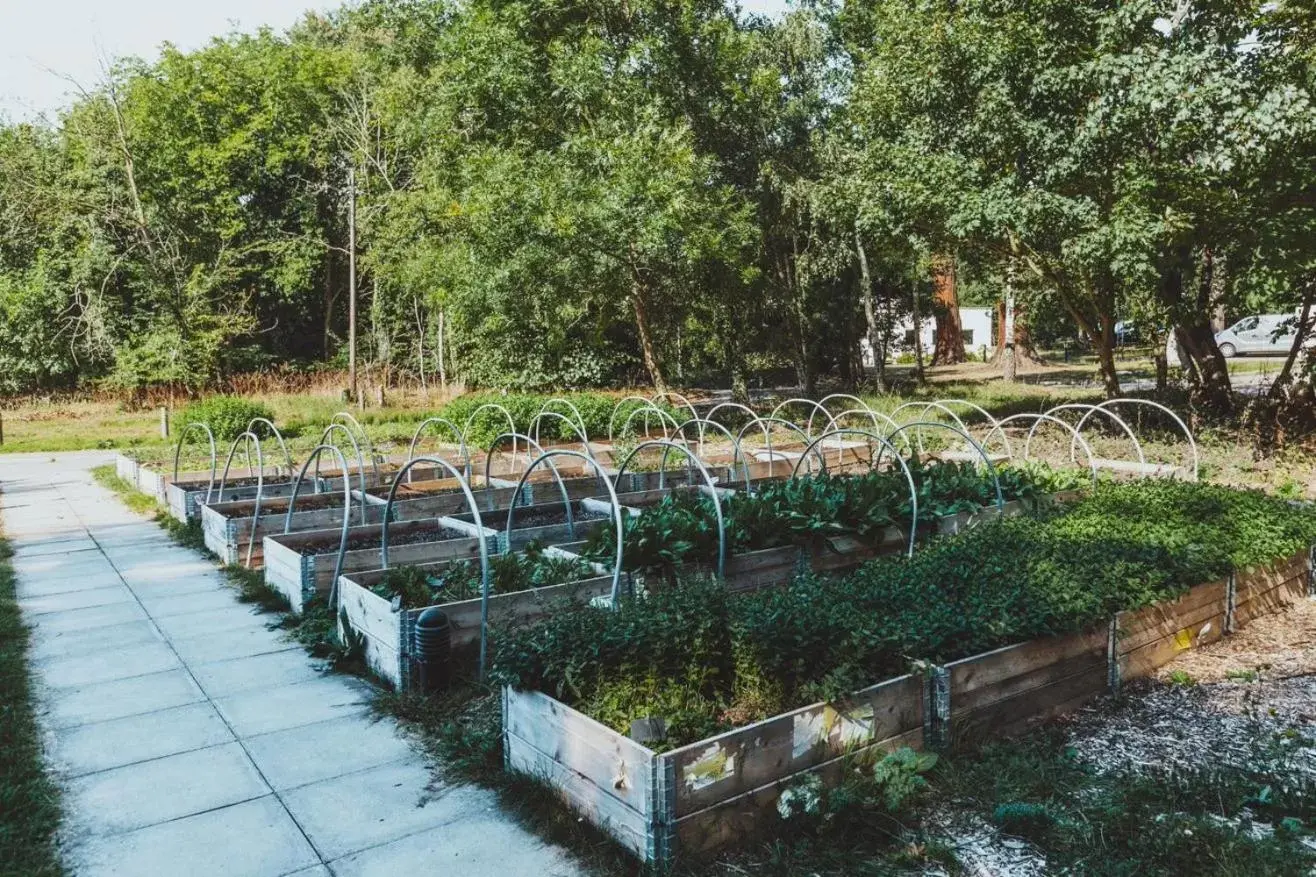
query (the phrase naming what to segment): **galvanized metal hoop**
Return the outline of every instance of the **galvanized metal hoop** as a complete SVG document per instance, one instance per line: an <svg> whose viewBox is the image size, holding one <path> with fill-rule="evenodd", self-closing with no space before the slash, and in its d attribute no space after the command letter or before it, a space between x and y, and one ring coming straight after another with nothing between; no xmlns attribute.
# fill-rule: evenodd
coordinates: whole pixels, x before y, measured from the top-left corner
<svg viewBox="0 0 1316 877"><path fill-rule="evenodd" d="M645 447L664 447L664 462L670 450L677 450L683 453L701 474L713 500L718 531L719 542L717 566L717 575L719 579L724 579L726 546L725 526L720 497L717 492L716 483L701 460L691 451L688 446L665 440L651 440L641 444L631 451L618 468L618 478L622 475L634 457Z"/></svg>
<svg viewBox="0 0 1316 877"><path fill-rule="evenodd" d="M272 420L262 417L256 417L251 420L247 427L247 431L255 433L254 427L259 424L266 426L276 439L284 456L288 471L288 476L291 477L294 466L294 462L284 438L279 430Z"/></svg>
<svg viewBox="0 0 1316 877"><path fill-rule="evenodd" d="M246 431L235 439L228 454L220 483L218 496L222 500L228 474L230 470L231 463L239 442L245 440L245 446L249 457L251 444L255 443L256 453L257 488L256 493L253 525L249 537L246 558L246 564L249 568L253 556L256 527L260 517L261 503L263 496L263 477L264 473L263 456L260 440L254 432Z"/></svg>
<svg viewBox="0 0 1316 877"><path fill-rule="evenodd" d="M487 410L499 412L504 416L508 424L508 434L518 435L515 422L509 411L503 406L497 403L487 402L476 407L468 417L462 431L462 438L463 444L469 446L469 440L470 432L477 417L483 412ZM516 455L516 446L514 440L512 451L514 466Z"/></svg>
<svg viewBox="0 0 1316 877"><path fill-rule="evenodd" d="M770 424L777 424L793 431L802 437L806 447L793 471L797 471L801 462L808 457L811 452L817 455L824 471L826 471L826 464L824 452L816 449L807 433L799 426L791 421L776 417L758 417L744 425L738 433L736 442L737 450L743 454L742 447L745 434L752 426L760 426L764 428L766 447L770 465L774 463L775 459L771 444ZM748 465L746 463L745 474L745 482L746 490L750 490L750 483Z"/></svg>
<svg viewBox="0 0 1316 877"><path fill-rule="evenodd" d="M1099 413L1111 420L1122 429L1132 444L1140 464L1145 465L1146 459L1139 441L1133 429L1121 418L1113 412L1096 406L1082 403L1068 403L1055 406L1045 411L1047 415L1055 416L1057 412L1069 410L1083 410L1084 414L1080 421L1080 425L1075 426L1075 433L1079 434L1082 430L1081 424L1084 424L1091 415ZM1041 421L1037 421L1029 431L1025 444L1025 460L1029 455L1032 438ZM1071 437L1070 458L1072 462L1076 462L1077 442Z"/></svg>
<svg viewBox="0 0 1316 877"><path fill-rule="evenodd" d="M179 475L181 452L187 437L192 431L198 429L204 432L208 438L211 458L211 466L210 477L207 488L206 503L210 502L218 466L216 446L214 434L207 423L195 421L187 424L180 434L176 448L173 471L173 481L177 482Z"/></svg>
<svg viewBox="0 0 1316 877"><path fill-rule="evenodd" d="M320 444L315 447L301 469L294 482L285 518L284 533L290 533L297 498L302 483L313 462L318 465L319 456L326 451L331 451L338 456L343 472L347 473L347 461L341 450L337 446L329 444ZM350 523L351 493L350 480L345 474L343 480L343 489L344 505L339 548L329 598L329 602L337 615L338 582L342 572Z"/></svg>
<svg viewBox="0 0 1316 877"><path fill-rule="evenodd" d="M482 587L481 608L481 637L479 659L479 678L484 679L486 671L488 615L488 605L490 585L490 563L482 518L473 494L467 482L451 464L441 458L421 456L406 462L391 482L386 501L381 530L381 564L383 569L388 570L388 530L391 512L402 477L413 467L422 462L439 466L451 473L459 483L472 514L477 533L481 570Z"/></svg>
<svg viewBox="0 0 1316 877"><path fill-rule="evenodd" d="M468 479L471 474L471 459L463 431L448 419L438 416L432 416L423 420L414 433L409 445L407 457L405 462L409 462L414 458L415 450L426 427L432 424L444 426L456 437L459 443L459 451L464 462L464 470ZM409 471L409 483L412 476Z"/></svg>
<svg viewBox="0 0 1316 877"><path fill-rule="evenodd" d="M361 514L362 524L366 524L366 513L364 501L364 496L367 488L365 470L365 460L355 435L344 424L335 421L330 423L323 432L317 445L331 444L328 440L331 434L341 433L346 436L355 451L358 463L358 480L363 499L361 506ZM347 466L345 456L340 453L339 457L343 464L342 475L345 485L350 486L350 470ZM316 481L315 490L319 493L319 486L320 468L318 454L315 459L315 477Z"/></svg>
<svg viewBox="0 0 1316 877"><path fill-rule="evenodd" d="M595 458L587 434L581 425L576 423L570 418L558 412L549 410L542 410L531 420L531 431L535 441L539 443L539 423L544 418L555 418L567 424L569 428L575 432L588 457Z"/></svg>
<svg viewBox="0 0 1316 877"><path fill-rule="evenodd" d="M1070 433L1083 449L1088 459L1088 466L1090 470L1093 488L1097 487L1098 477L1095 462L1096 458L1090 446L1075 427L1063 420L1047 414L1020 413L999 420L992 432L999 431L1004 432L1008 424L1017 421L1045 421L1054 423ZM1024 460L1030 459L1026 454ZM989 432L987 440L992 436Z"/></svg>
<svg viewBox="0 0 1316 877"><path fill-rule="evenodd" d="M709 426L721 431L727 438L732 446L731 476L734 480L736 461L739 459L744 467L746 480L748 483L748 464L741 452L735 437L726 426L718 422L706 419L687 421L678 427L678 433L684 439L684 431L686 426L693 423ZM663 487L663 474L666 468L667 453L665 450L660 466L659 490ZM701 461L704 454L704 430L700 429L700 442L698 456Z"/></svg>
<svg viewBox="0 0 1316 877"><path fill-rule="evenodd" d="M884 449L890 449L894 458L905 475L910 494L912 515L907 556L912 556L914 551L918 520L918 504L917 489L911 473L907 465L887 438L875 432L854 428L839 428L834 431L825 432L812 442L809 448L835 434L853 435L862 436L871 441L875 441ZM799 467L807 455L807 451L796 463L791 476L792 480L798 477ZM870 472L881 461L881 451L876 458L870 458ZM822 471L826 473L825 455L822 459Z"/></svg>
<svg viewBox="0 0 1316 877"><path fill-rule="evenodd" d="M376 482L380 480L379 468L371 441L368 434L356 418L349 411L342 411L335 414L331 420L331 424L342 422L349 424L364 445L365 451L368 456Z"/></svg>
<svg viewBox="0 0 1316 877"><path fill-rule="evenodd" d="M1103 409L1120 405L1140 405L1156 409L1168 415L1181 429L1188 441L1192 460L1192 480L1197 481L1200 476L1200 463L1199 450L1192 432L1184 421L1173 410L1162 404L1150 400L1126 397L1099 402L1097 407ZM1088 413L1079 423L1077 428L1081 430Z"/></svg>
<svg viewBox="0 0 1316 877"><path fill-rule="evenodd" d="M781 411L789 406L799 404L811 406L811 415L807 427L804 431L807 440L812 438L812 423L813 415L820 412L827 418L829 425L828 431L836 429L836 424L830 413L823 405L814 400L796 397L787 399L777 405L770 413L768 417L769 420L777 418Z"/></svg>
<svg viewBox="0 0 1316 877"><path fill-rule="evenodd" d="M914 421L902 425L897 432L910 428L938 428L952 431L962 436L982 458L986 468L992 479L996 496L997 507L999 512L1004 512L1004 501L997 468L991 460L984 447L965 431L937 421ZM880 463L881 452L877 458Z"/></svg>
<svg viewBox="0 0 1316 877"><path fill-rule="evenodd" d="M484 479L485 486L490 483L491 473L491 463L494 451L504 438L512 438L513 446L519 437L526 445L528 461L530 460L529 453L531 448L537 451L539 455L535 461L546 456L543 448L533 439L526 435L512 432L502 434L494 439L486 456ZM555 464L549 462L549 468L553 475L558 486L565 507L569 532L574 538L574 524L571 511L569 494L562 477ZM533 468L534 462L529 467ZM512 464L515 465L515 457Z"/></svg>

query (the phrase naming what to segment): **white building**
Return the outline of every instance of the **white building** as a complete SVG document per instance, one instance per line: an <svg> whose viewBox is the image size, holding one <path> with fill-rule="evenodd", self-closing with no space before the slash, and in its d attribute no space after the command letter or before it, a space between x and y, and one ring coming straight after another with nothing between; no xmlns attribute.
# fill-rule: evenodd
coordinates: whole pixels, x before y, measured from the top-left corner
<svg viewBox="0 0 1316 877"><path fill-rule="evenodd" d="M960 307L959 312L965 348L968 353L975 356L979 355L985 345L989 354L994 350L995 334L993 330L994 308L970 308ZM908 317L898 323L893 334L890 357L894 358L906 353L913 353L915 348L914 342L913 319ZM935 347L935 337L936 327L935 318L930 315L921 320L922 346L926 360L930 360ZM860 341L865 366L873 367L874 361L868 341L866 337Z"/></svg>

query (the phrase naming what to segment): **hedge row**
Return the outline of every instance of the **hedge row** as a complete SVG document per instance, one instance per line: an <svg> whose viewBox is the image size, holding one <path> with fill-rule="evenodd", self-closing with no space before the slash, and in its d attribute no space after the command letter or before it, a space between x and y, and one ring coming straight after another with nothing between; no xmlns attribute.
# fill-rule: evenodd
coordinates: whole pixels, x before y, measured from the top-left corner
<svg viewBox="0 0 1316 877"><path fill-rule="evenodd" d="M1290 555L1316 542L1316 513L1256 493L1203 484L1146 482L1103 486L1092 498L1043 517L1006 519L936 542L910 559L880 559L843 578L802 577L785 589L729 598L717 582L694 580L627 602L616 612L593 610L556 614L535 628L498 632L493 676L505 684L547 691L624 733L634 718L662 715L668 723L667 747L681 744L908 671L911 660L946 662L1037 637L1075 632L1107 619L1111 613L1157 602L1230 571Z"/></svg>

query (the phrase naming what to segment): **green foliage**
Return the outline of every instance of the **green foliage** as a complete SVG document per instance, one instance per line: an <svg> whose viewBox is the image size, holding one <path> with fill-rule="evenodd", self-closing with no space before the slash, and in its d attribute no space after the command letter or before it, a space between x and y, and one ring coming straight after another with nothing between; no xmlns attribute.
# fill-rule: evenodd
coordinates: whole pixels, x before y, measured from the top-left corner
<svg viewBox="0 0 1316 877"><path fill-rule="evenodd" d="M174 431L179 434L188 424L196 422L207 424L213 433L217 442L231 442L245 431L254 418L272 418L269 409L257 402L237 396L215 395L190 403L174 415ZM198 436L192 436L190 440L205 440ZM225 449L221 447L217 451L223 455Z"/></svg>
<svg viewBox="0 0 1316 877"><path fill-rule="evenodd" d="M419 608L481 597L483 580L479 561L454 561L438 570L428 570L412 566L401 566L390 569L383 580L370 588L372 592L389 599L399 595L403 609ZM592 577L591 568L579 559L548 554L537 543L529 543L518 553L494 555L490 557L490 594L502 594L562 584Z"/></svg>
<svg viewBox="0 0 1316 877"><path fill-rule="evenodd" d="M565 399L579 411L580 425L576 420L576 414L566 405L555 403L548 409L566 417L570 424L550 415L540 419L538 432L541 443L560 442L576 445L575 450L580 451L580 439L575 426L582 425L590 441L606 441L610 426L619 435L630 413L644 406L641 402L631 401L619 406L622 397L599 393L570 393L559 396L512 393L469 393L461 396L445 404L438 413L464 430L470 421L468 444L472 449L487 448L496 437L511 430L534 437L533 423L546 404L555 398ZM667 405L655 403L679 424L690 417ZM628 432L643 432L643 417L635 417ZM474 413L487 403L505 408L510 418L493 408ZM656 415L650 418L653 431L661 430Z"/></svg>
<svg viewBox="0 0 1316 877"><path fill-rule="evenodd" d="M535 628L507 633L496 647L495 676L510 684L542 690L588 709L600 709L610 725L624 732L653 703L674 710L682 727L732 726L821 699L829 699L907 670L911 660L946 662L1032 638L1076 632L1107 620L1112 613L1171 598L1189 586L1219 578L1229 570L1289 556L1316 541L1316 512L1252 493L1212 485L1162 481L1104 485L1086 500L1033 517L1003 519L930 544L911 559L881 558L840 579L803 575L784 589L759 591L729 601L721 586L701 581L662 586L646 597L626 601L616 612L589 610L554 616ZM669 746L692 741L670 732Z"/></svg>

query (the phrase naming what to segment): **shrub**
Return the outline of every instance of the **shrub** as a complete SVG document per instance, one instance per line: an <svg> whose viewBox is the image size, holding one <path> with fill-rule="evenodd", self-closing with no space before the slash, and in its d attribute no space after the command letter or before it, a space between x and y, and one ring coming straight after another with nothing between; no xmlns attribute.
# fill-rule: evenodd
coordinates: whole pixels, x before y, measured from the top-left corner
<svg viewBox="0 0 1316 877"><path fill-rule="evenodd" d="M559 398L569 400L579 412L586 434L591 441L604 441L608 435L610 418L617 412L613 426L619 431L629 412L643 406L639 401L630 401L618 409L621 397L600 393L573 393L564 395L484 392L464 395L445 404L438 413L463 430L473 414L484 404L496 404L506 409L512 420L517 432L533 435L531 424L550 399ZM508 418L493 408L481 412L472 423L466 439L470 448L487 448L494 439L509 430ZM545 417L539 422L540 441L578 442L579 438L570 425L556 417ZM679 423L689 418L688 410L684 415L667 405L659 405ZM559 403L550 408L574 422L576 417L568 407ZM641 419L637 418L632 427L643 430L638 425Z"/></svg>
<svg viewBox="0 0 1316 877"><path fill-rule="evenodd" d="M267 407L257 402L236 396L218 395L192 402L175 414L173 426L176 435L190 423L199 422L207 424L214 434L217 442L231 442L244 432L251 420L258 417L271 418L271 413Z"/></svg>

